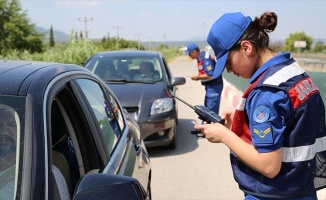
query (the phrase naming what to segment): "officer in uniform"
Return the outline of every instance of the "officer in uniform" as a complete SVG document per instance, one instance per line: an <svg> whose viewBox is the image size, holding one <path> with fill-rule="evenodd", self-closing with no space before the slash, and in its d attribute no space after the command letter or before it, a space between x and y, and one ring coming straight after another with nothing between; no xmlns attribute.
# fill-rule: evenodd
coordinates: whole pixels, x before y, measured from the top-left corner
<svg viewBox="0 0 326 200"><path fill-rule="evenodd" d="M210 142L225 144L230 150L230 159L234 178L243 192L245 200L269 200L273 199L300 200L317 200L316 191L326 187L326 144L325 107L318 88L314 82L292 57L289 52L276 52L270 49L268 33L273 32L277 25L277 15L273 12L264 12L260 17L256 17L252 20L250 16L244 16L241 12L223 14L213 25L207 37L207 41L215 52L217 62L213 77L220 75L225 68L227 72L249 80L250 86L244 93L234 113L225 113L221 116L226 120L224 125L218 123L195 125L194 128L202 131Z"/></svg>
<svg viewBox="0 0 326 200"><path fill-rule="evenodd" d="M213 76L215 65L216 64L215 59L211 57L209 53L204 51L200 51L199 47L194 43L189 43L187 46L186 55L193 59L196 59L198 64L198 74L191 75L191 79L195 81L201 81L201 83L205 88L205 96L204 105L214 112L218 114L219 113L219 109L221 97L221 93L223 88L223 80L221 75L215 78L212 78ZM199 136L205 137L200 131L194 130L190 132Z"/></svg>

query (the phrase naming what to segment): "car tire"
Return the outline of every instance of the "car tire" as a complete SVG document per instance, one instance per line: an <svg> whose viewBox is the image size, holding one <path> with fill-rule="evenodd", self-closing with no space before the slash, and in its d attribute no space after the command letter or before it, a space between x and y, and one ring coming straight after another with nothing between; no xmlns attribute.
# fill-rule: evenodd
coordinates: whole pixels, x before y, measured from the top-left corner
<svg viewBox="0 0 326 200"><path fill-rule="evenodd" d="M176 119L174 122L174 126L172 127L173 129L173 138L171 142L167 147L170 149L175 149L177 145L177 133L176 128L177 130L177 126Z"/></svg>

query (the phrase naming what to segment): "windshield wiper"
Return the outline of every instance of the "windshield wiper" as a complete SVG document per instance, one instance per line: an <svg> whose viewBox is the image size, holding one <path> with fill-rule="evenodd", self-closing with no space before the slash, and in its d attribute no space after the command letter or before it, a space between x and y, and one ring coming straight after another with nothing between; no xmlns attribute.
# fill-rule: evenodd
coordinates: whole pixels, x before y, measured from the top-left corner
<svg viewBox="0 0 326 200"><path fill-rule="evenodd" d="M103 80L104 82L109 83L109 82L112 83L122 83L120 82L125 83L142 83L151 84L155 83L155 81L149 80L136 80L120 79L110 79L106 80Z"/></svg>

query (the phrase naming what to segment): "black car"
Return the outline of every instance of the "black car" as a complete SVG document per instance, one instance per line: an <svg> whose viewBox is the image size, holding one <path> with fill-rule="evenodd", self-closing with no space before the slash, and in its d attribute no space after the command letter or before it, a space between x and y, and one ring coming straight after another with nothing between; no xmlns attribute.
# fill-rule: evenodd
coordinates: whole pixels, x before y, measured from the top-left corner
<svg viewBox="0 0 326 200"><path fill-rule="evenodd" d="M96 74L104 81L115 94L123 106L138 123L141 131L142 137L147 147L165 146L172 149L176 147L176 125L178 121L178 108L177 103L172 95L178 95L178 90L177 85L182 85L186 82L184 77L173 77L167 63L161 53L152 51L116 51L100 52L90 57L83 66Z"/></svg>
<svg viewBox="0 0 326 200"><path fill-rule="evenodd" d="M140 137L140 133L138 125L121 106L118 100L105 83L87 69L77 65L26 61L12 61L0 60L0 67L0 199L104 199L151 199L151 163L144 142Z"/></svg>

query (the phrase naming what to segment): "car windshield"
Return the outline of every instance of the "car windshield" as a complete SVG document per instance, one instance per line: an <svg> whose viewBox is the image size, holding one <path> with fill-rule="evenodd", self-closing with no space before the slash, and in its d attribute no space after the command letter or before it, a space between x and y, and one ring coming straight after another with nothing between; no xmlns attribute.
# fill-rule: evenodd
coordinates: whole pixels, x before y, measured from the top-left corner
<svg viewBox="0 0 326 200"><path fill-rule="evenodd" d="M19 145L24 143L19 141L21 141L21 136L23 132L24 128L23 128L25 112L25 97L0 96L0 199L13 199L16 194L18 184L17 184L19 177L17 176L22 174L18 171L20 163L20 152L21 146Z"/></svg>
<svg viewBox="0 0 326 200"><path fill-rule="evenodd" d="M138 56L136 57L94 57L87 63L85 67L91 71L96 74L103 80L107 82L131 82L150 83L154 83L162 80L162 70L161 65L159 61L156 57L142 57Z"/></svg>

